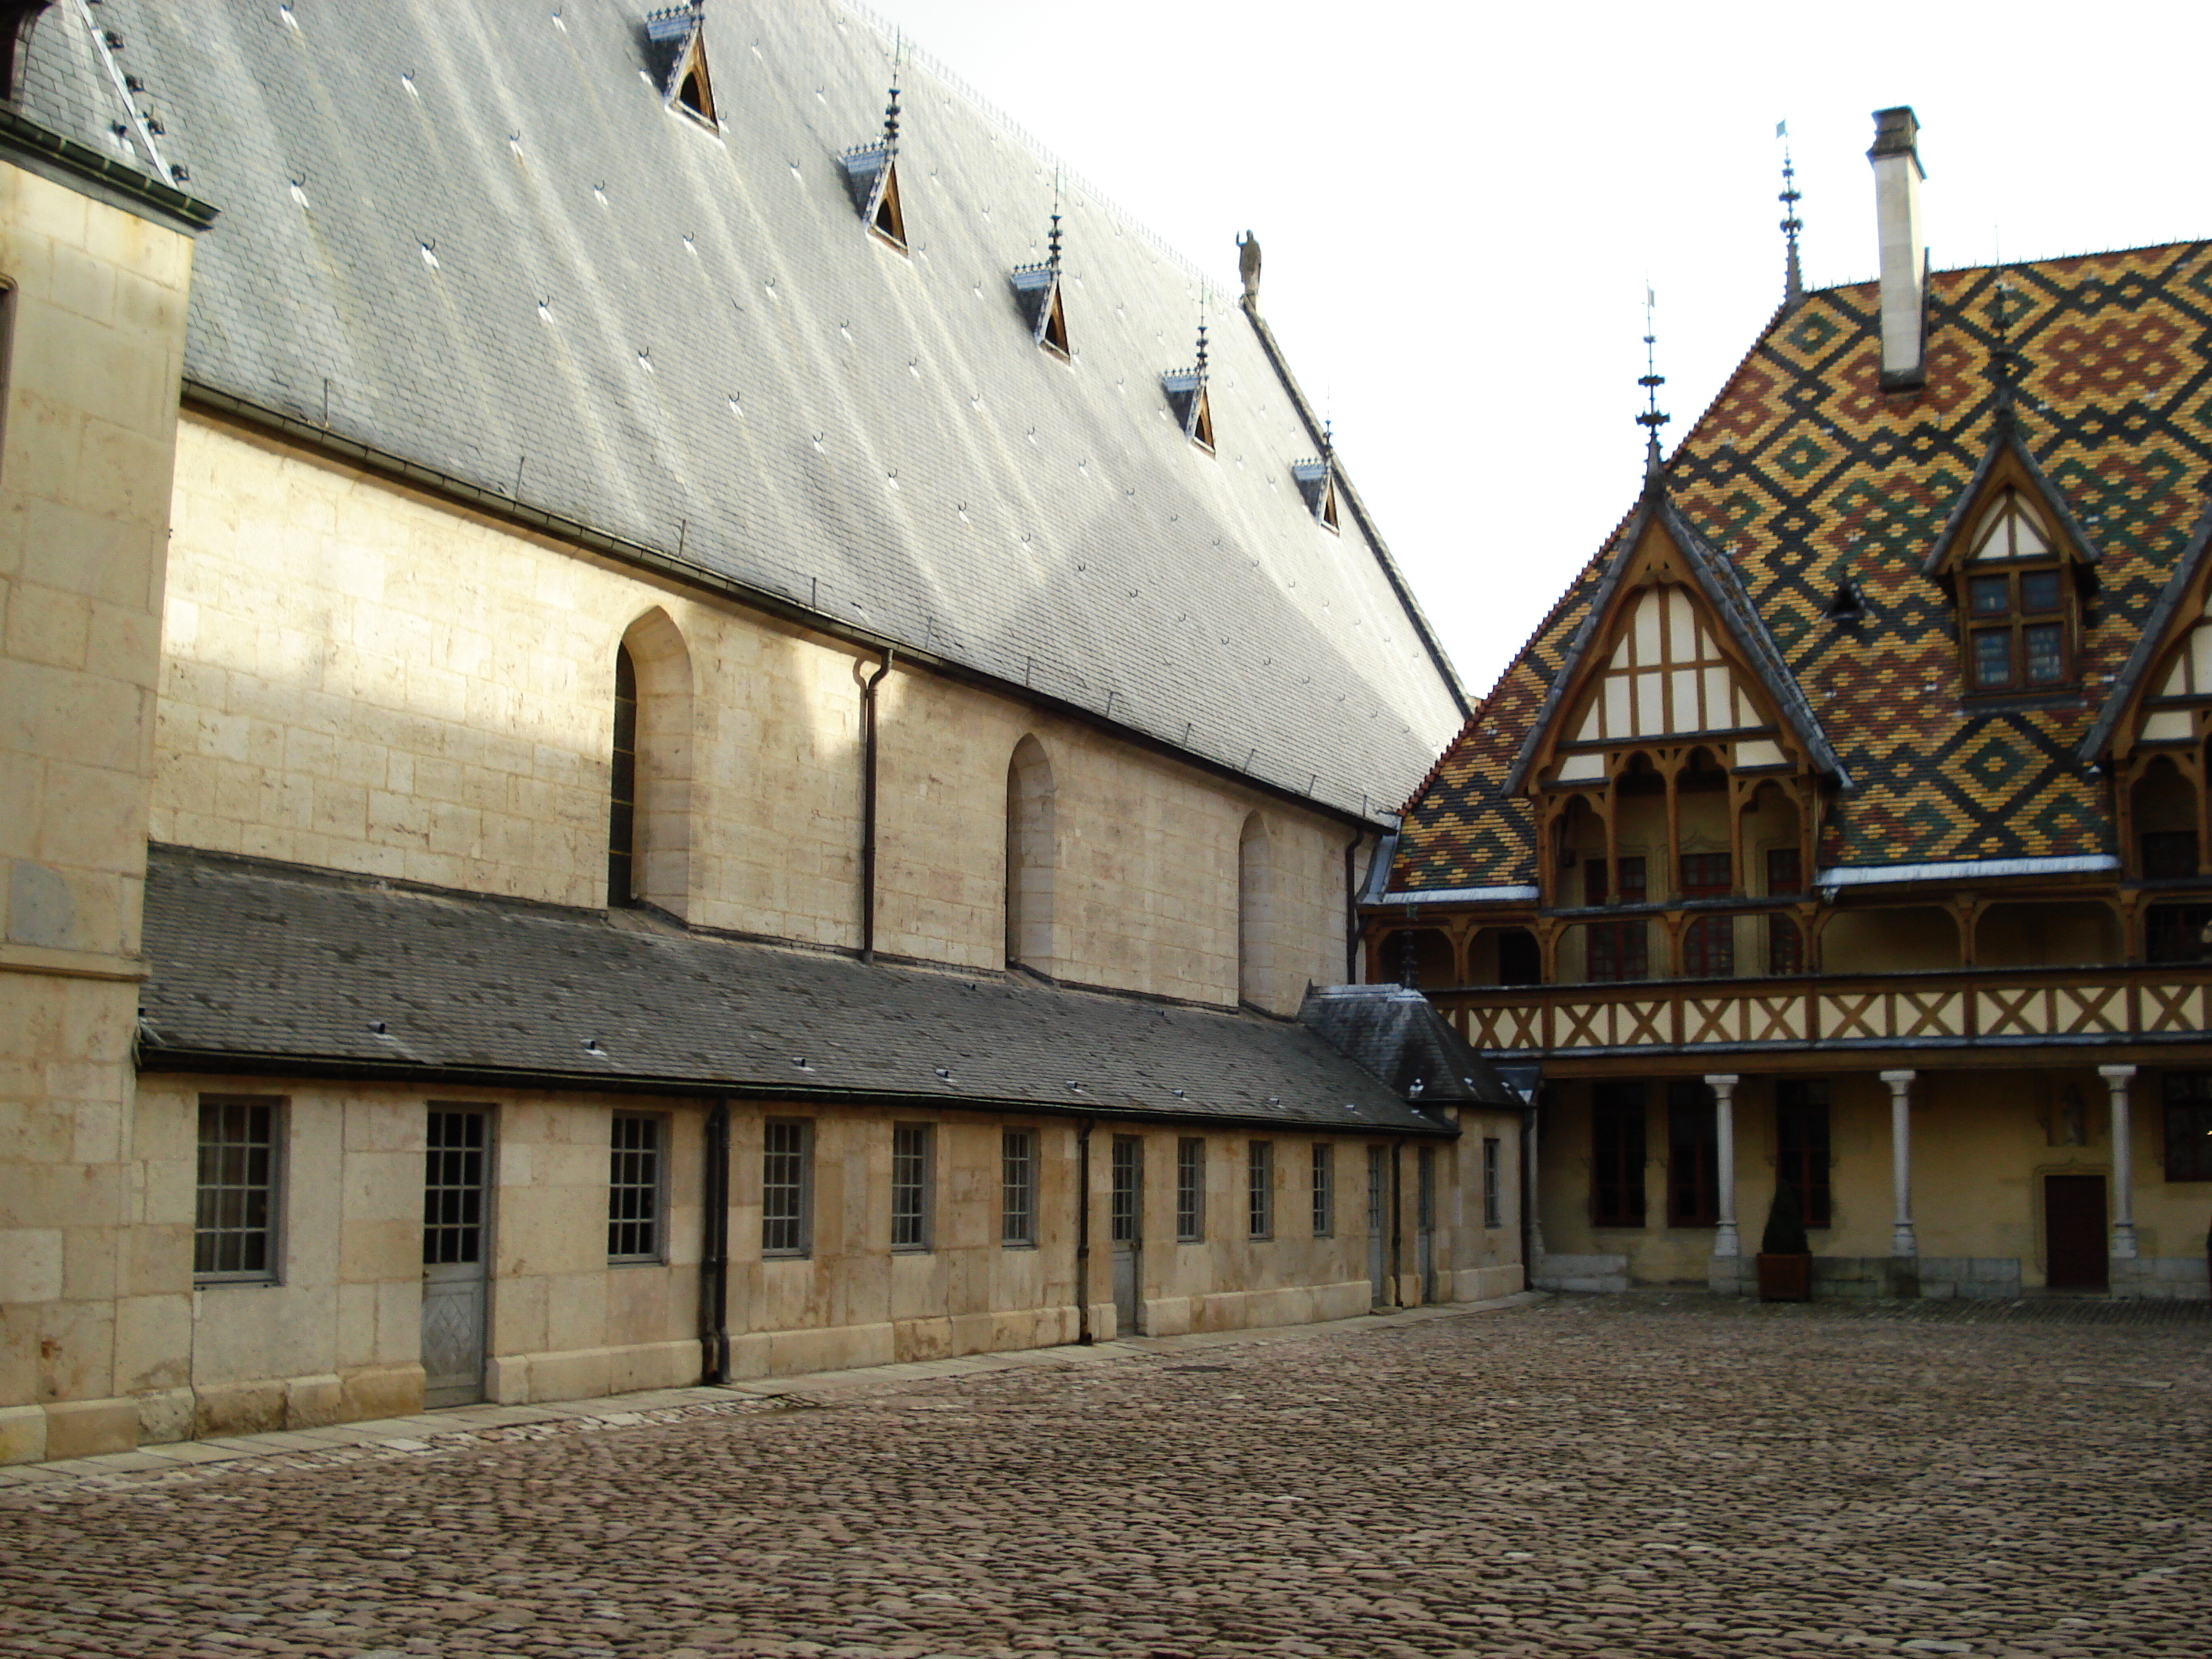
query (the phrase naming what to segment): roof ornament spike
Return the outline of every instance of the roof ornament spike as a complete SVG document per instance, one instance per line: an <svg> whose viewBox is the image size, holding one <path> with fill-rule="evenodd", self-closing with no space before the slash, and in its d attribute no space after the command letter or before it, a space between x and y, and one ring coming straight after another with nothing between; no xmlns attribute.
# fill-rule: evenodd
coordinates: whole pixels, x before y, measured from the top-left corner
<svg viewBox="0 0 2212 1659"><path fill-rule="evenodd" d="M1804 298L1798 236L1803 226L1796 206L1802 196L1795 185L1793 161L1788 142L1786 119L1777 124L1777 137L1784 143L1783 172L1784 187L1778 198L1784 206L1785 216L1779 226L1787 239L1784 310L1794 309Z"/></svg>
<svg viewBox="0 0 2212 1659"><path fill-rule="evenodd" d="M1996 269L1991 312L1996 333L1991 349L1990 373L1993 386L1993 419L2001 426L2009 427L2014 421L2014 387L2019 355L2011 341L2010 330L2014 285L2005 279L2004 270L2001 264Z"/></svg>
<svg viewBox="0 0 2212 1659"><path fill-rule="evenodd" d="M1056 280L1061 267L1063 176L1056 168L1054 175L1054 201L1048 240L1048 264Z"/></svg>
<svg viewBox="0 0 2212 1659"><path fill-rule="evenodd" d="M1656 390L1666 380L1656 373L1656 332L1652 323L1656 295L1647 280L1645 304L1647 329L1643 339L1647 349L1647 372L1637 383L1646 389L1647 408L1635 421L1647 430L1645 474L1647 483L1659 476L1662 464L1658 428L1668 422L1671 417L1656 408Z"/></svg>

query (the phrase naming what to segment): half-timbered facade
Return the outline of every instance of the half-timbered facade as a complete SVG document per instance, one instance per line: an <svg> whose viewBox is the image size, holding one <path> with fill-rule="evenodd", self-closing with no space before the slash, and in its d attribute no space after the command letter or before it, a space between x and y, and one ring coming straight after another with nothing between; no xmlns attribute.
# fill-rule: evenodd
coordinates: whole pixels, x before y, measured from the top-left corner
<svg viewBox="0 0 2212 1659"><path fill-rule="evenodd" d="M2039 1288L2203 1297L2212 1196L2212 877L2204 747L2211 729L2212 247L2203 242L1923 276L1912 114L1882 112L1874 156L1884 228L1881 281L1789 295L1723 392L1522 650L1410 804L1394 858L1366 896L1371 971L1416 981L1480 1050L1541 1065L1539 1281L1569 1286L1692 1281L1735 1289L1784 1177L1808 1214L1818 1284L1837 1290L1999 1294Z"/></svg>

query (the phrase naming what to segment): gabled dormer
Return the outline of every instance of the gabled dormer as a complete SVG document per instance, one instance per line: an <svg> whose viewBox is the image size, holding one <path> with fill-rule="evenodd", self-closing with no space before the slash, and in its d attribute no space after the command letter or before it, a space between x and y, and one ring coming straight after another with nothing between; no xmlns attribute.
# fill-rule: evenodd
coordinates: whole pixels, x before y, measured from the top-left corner
<svg viewBox="0 0 2212 1659"><path fill-rule="evenodd" d="M1808 872L1821 783L1848 784L1828 739L1729 561L1690 528L1656 477L1612 556L1504 784L1533 803L1539 824L1540 888L1547 906L1610 905L1793 894Z"/></svg>
<svg viewBox="0 0 2212 1659"><path fill-rule="evenodd" d="M1948 588L1957 608L1962 691L1969 697L2020 696L2070 690L2079 686L2082 599L2096 588L2097 550L2082 532L2067 502L2028 450L2002 392L1989 447L1925 560L1922 574Z"/></svg>
<svg viewBox="0 0 2212 1659"><path fill-rule="evenodd" d="M1293 463L1290 471L1308 510L1318 524L1333 532L1340 533L1337 487L1334 461L1333 425L1325 422L1320 456Z"/></svg>
<svg viewBox="0 0 2212 1659"><path fill-rule="evenodd" d="M1171 411L1187 441L1212 454L1215 447L1207 379L1208 354L1206 325L1200 323L1194 362L1191 368L1171 371L1163 376L1163 388Z"/></svg>
<svg viewBox="0 0 2212 1659"><path fill-rule="evenodd" d="M647 14L645 23L647 40L661 64L660 82L665 105L710 127L719 130L703 31L704 0L694 1Z"/></svg>
<svg viewBox="0 0 2212 1659"><path fill-rule="evenodd" d="M882 137L872 143L848 149L839 158L849 191L862 221L872 234L902 252L908 250L897 176L897 160L900 114L900 88L895 84L890 89Z"/></svg>
<svg viewBox="0 0 2212 1659"><path fill-rule="evenodd" d="M1012 287L1036 344L1065 361L1073 361L1061 291L1061 215L1056 210L1052 216L1048 258L1043 264L1018 267L1011 274Z"/></svg>

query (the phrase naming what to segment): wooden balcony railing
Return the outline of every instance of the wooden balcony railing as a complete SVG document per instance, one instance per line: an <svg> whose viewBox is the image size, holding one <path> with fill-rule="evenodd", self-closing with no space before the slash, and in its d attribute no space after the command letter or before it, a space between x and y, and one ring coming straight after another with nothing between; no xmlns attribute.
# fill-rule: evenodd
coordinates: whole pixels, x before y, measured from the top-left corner
<svg viewBox="0 0 2212 1659"><path fill-rule="evenodd" d="M1698 1050L2085 1046L2201 1040L2212 1033L2212 969L2159 964L2146 966L1980 969L1869 976L1827 975L1735 981L1676 981L1455 989L1432 993L1432 999L1474 1047L1490 1053L1592 1054L1662 1048Z"/></svg>

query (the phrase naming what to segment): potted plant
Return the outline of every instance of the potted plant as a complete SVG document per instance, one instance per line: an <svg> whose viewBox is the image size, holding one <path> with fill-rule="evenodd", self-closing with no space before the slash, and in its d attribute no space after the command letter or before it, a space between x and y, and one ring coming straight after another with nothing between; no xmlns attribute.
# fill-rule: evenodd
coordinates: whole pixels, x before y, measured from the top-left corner
<svg viewBox="0 0 2212 1659"><path fill-rule="evenodd" d="M1756 1261L1759 1299L1763 1301L1809 1301L1811 1254L1804 1224L1802 1206L1795 1186L1785 1176L1778 1182Z"/></svg>

